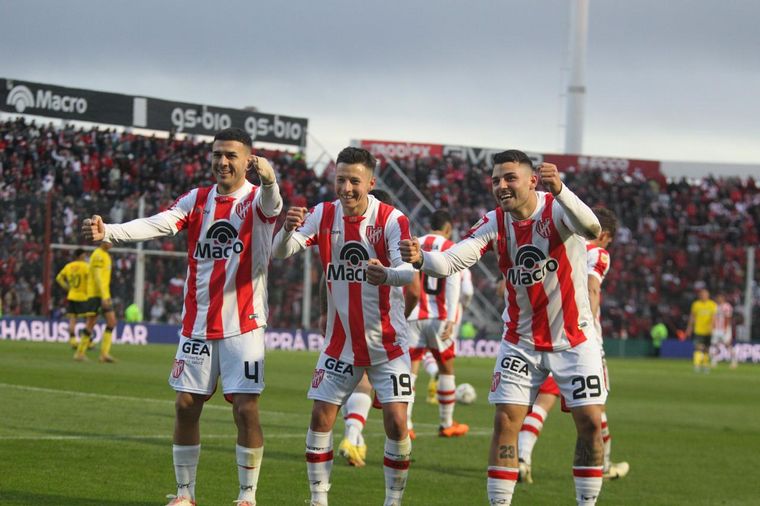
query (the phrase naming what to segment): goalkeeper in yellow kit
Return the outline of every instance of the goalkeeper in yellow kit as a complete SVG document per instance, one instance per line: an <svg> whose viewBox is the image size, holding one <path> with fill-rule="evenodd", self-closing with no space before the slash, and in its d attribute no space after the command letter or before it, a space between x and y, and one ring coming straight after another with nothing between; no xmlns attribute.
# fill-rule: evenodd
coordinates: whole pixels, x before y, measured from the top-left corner
<svg viewBox="0 0 760 506"><path fill-rule="evenodd" d="M69 321L69 343L73 349L77 349L77 341L75 329L78 317L86 317L89 311L88 298L89 266L85 259L85 250L79 248L74 251L75 259L65 265L57 275L55 279L58 284L67 292L67 304L66 315Z"/></svg>
<svg viewBox="0 0 760 506"><path fill-rule="evenodd" d="M94 250L90 258L90 273L88 287L88 309L86 327L81 334L81 339L74 357L78 361L86 360L85 352L90 346L93 335L93 331L99 311L103 314L106 320L106 328L103 335L99 360L106 363L111 363L116 361L110 354L110 350L112 342L112 335L117 323L110 293L110 288L112 261L108 251L113 245L102 241L98 248Z"/></svg>

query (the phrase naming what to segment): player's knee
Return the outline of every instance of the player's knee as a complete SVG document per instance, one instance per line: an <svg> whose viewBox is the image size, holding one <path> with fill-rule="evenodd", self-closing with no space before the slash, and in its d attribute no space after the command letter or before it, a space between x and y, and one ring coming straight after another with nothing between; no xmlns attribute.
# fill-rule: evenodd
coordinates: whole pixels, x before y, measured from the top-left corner
<svg viewBox="0 0 760 506"><path fill-rule="evenodd" d="M257 402L253 401L246 401L248 402L237 403L234 407L237 421L238 420L243 424L247 426L254 424L258 424L259 420L259 415Z"/></svg>
<svg viewBox="0 0 760 506"><path fill-rule="evenodd" d="M506 433L519 433L519 431L523 421L524 416L518 416L518 414L504 409L497 409L494 418L494 430L497 434Z"/></svg>
<svg viewBox="0 0 760 506"><path fill-rule="evenodd" d="M406 413L390 413L384 416L386 434L390 439L397 440L401 440L406 436L407 430Z"/></svg>
<svg viewBox="0 0 760 506"><path fill-rule="evenodd" d="M179 393L176 398L175 403L175 410L178 418L184 419L188 419L200 416L203 404L203 401L197 396L186 393Z"/></svg>
<svg viewBox="0 0 760 506"><path fill-rule="evenodd" d="M578 435L586 439L591 439L597 437L601 438L601 408L597 409L590 406L577 410L573 413Z"/></svg>

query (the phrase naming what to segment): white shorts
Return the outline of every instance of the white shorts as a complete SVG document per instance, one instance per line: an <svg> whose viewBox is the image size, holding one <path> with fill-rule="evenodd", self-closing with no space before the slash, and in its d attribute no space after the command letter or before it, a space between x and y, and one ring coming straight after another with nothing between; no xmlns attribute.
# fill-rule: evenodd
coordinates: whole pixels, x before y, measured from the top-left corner
<svg viewBox="0 0 760 506"><path fill-rule="evenodd" d="M542 352L516 345L502 340L492 378L492 383L489 398L490 404L506 404L531 405L534 401L541 385L548 375L552 374L568 407L602 404L606 402L607 394L601 351L595 339L589 339L583 343L567 350L552 352Z"/></svg>
<svg viewBox="0 0 760 506"><path fill-rule="evenodd" d="M398 402L413 402L414 398L413 387L411 380L411 365L409 355L406 353L396 359L373 366L364 367L356 366L329 356L322 352L315 368L307 398L314 400L319 400L337 405L343 405L361 379L365 371L381 403Z"/></svg>
<svg viewBox="0 0 760 506"><path fill-rule="evenodd" d="M442 320L432 319L426 319L422 320L414 320L408 322L408 343L410 354L412 360L422 360L425 350L430 350L437 360L446 361L455 357L455 345L456 341L453 337L453 333L448 339L444 340L441 337L448 322Z"/></svg>
<svg viewBox="0 0 760 506"><path fill-rule="evenodd" d="M245 393L260 394L264 388L264 329L260 328L244 334L216 340L198 340L181 336L174 362L174 366L169 378L169 383L176 391L209 395L213 394L216 388L218 377L222 377L223 394Z"/></svg>
<svg viewBox="0 0 760 506"><path fill-rule="evenodd" d="M719 344L730 345L732 344L732 330L723 331L719 330L714 330L711 336L711 344L715 345Z"/></svg>

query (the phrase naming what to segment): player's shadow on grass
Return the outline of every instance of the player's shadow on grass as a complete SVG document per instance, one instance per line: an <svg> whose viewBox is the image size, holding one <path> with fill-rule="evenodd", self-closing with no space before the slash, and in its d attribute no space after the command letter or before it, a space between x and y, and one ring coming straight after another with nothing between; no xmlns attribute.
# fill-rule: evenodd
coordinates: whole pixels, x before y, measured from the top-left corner
<svg viewBox="0 0 760 506"><path fill-rule="evenodd" d="M24 506L33 504L46 505L89 506L145 506L145 500L137 501L113 500L104 499L100 498L96 499L71 497L54 494L48 494L36 492L24 491L5 490L0 493L0 504L7 505L15 505Z"/></svg>

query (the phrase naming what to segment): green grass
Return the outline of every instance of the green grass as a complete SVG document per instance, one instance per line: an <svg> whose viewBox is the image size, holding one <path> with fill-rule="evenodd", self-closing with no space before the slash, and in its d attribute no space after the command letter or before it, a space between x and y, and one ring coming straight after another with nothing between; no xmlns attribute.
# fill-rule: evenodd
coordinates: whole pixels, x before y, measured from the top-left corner
<svg viewBox="0 0 760 506"><path fill-rule="evenodd" d="M166 381L175 351L174 346L152 345L147 347L115 346L118 364L74 363L66 345L0 341L0 505L57 505L91 506L114 505L164 505L164 495L173 492L174 482L171 454L174 396ZM614 443L612 460L628 460L632 469L627 479L604 483L600 504L637 505L746 505L758 503L757 461L760 450L760 367L747 365L730 372L725 365L706 376L694 374L688 361L610 360L613 391L607 406ZM470 436L444 441L436 436L437 408L420 401L414 410L418 435L404 505L486 505L485 475L492 411L485 398L494 361L487 359L459 359L457 366L457 381L473 383L480 397L473 406L457 406L456 419L472 425ZM306 353L270 352L267 356L267 387L261 402L265 439L265 457L257 490L260 505L301 504L309 497L303 452L310 405L305 396L317 355ZM575 439L571 419L554 407L534 452L534 485L517 487L513 504L572 505L575 497L570 469ZM202 419L202 450L196 495L201 506L230 505L238 492L234 451L235 431L229 406L217 395L206 407ZM368 467L356 470L336 459L332 477L331 505L381 504L383 495L382 450L384 438L379 413L373 410L365 432L369 447ZM335 445L340 441L343 425L337 422ZM421 377L419 386L422 393L425 383Z"/></svg>

